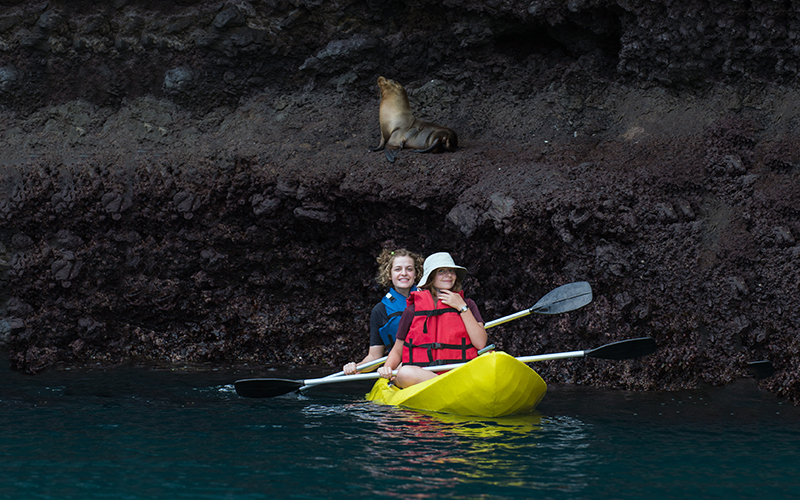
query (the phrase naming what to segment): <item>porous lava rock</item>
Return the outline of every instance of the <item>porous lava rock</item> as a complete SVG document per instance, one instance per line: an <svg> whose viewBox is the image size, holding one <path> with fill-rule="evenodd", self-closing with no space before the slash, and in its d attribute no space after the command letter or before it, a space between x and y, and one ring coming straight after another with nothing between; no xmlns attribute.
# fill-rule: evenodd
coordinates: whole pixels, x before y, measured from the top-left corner
<svg viewBox="0 0 800 500"><path fill-rule="evenodd" d="M406 2L283 0L265 2L188 0L165 2L139 0L28 2L0 0L0 342L14 369L32 374L56 365L142 361L179 364L340 365L365 354L369 311L384 291L374 283L375 257L383 246L403 246L424 254L447 250L470 271L466 287L488 321L532 306L545 292L567 282L586 280L594 287L594 302L581 310L558 316L529 316L489 331L492 342L513 355L586 349L617 340L650 335L660 344L656 354L632 361L570 360L538 364L536 368L547 381L636 389L668 389L724 384L747 375L747 362L769 359L778 371L760 386L798 403L800 203L797 84L800 7L791 2L615 1L410 0ZM382 75L406 84L416 116L456 129L461 150L425 156L402 150L395 164L366 149L379 143L377 77Z"/></svg>

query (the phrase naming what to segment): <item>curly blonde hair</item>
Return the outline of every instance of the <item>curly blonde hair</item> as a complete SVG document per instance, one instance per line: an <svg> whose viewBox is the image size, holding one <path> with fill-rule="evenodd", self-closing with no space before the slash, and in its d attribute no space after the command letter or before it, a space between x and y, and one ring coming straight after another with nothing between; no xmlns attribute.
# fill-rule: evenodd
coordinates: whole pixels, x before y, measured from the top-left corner
<svg viewBox="0 0 800 500"><path fill-rule="evenodd" d="M419 255L409 251L403 248L392 250L384 248L381 253L376 259L379 265L378 274L376 278L377 283L385 287L389 287L392 285L391 274L391 270L395 257L409 257L414 261L415 277L415 283L419 280L423 272L423 265L424 259Z"/></svg>

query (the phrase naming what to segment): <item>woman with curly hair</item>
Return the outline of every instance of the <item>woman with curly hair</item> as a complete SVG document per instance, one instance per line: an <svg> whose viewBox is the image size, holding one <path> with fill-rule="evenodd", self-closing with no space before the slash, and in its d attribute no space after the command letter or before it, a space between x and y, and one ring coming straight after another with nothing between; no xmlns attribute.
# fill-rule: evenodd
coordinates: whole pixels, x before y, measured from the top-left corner
<svg viewBox="0 0 800 500"><path fill-rule="evenodd" d="M417 277L421 274L423 258L403 248L392 251L384 248L377 259L379 270L376 280L381 286L390 286L389 290L379 303L374 306L370 318L370 345L368 355L359 363L351 362L345 365L343 371L348 375L357 373L356 366L384 357L386 350L394 346L399 320L406 307L406 301L410 293L417 290L416 285Z"/></svg>

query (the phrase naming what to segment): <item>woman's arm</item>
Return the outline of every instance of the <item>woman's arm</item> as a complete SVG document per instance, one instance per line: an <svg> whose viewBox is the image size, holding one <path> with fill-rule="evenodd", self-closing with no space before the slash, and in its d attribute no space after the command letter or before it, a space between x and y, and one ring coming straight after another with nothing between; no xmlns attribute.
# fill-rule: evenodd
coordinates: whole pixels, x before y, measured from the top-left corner
<svg viewBox="0 0 800 500"><path fill-rule="evenodd" d="M405 340L415 313L415 308L413 304L405 309L401 317L399 324L395 343L383 366L378 369L378 373L383 377L391 380L393 371L401 364Z"/></svg>
<svg viewBox="0 0 800 500"><path fill-rule="evenodd" d="M378 302L372 309L370 317L370 347L367 355L358 365L364 364L379 358L383 357L385 350L380 334L380 329L388 320L388 316L386 313L385 307L382 302ZM357 367L356 362L351 362L343 366L343 370L346 375L350 375L358 373L356 369Z"/></svg>
<svg viewBox="0 0 800 500"><path fill-rule="evenodd" d="M365 364L383 357L386 348L382 345L370 346L368 353L360 363L351 362L343 366L343 371L348 375L358 373L357 366ZM376 367L372 367L364 371L365 372L373 371Z"/></svg>
<svg viewBox="0 0 800 500"><path fill-rule="evenodd" d="M392 372L397 368L401 361L404 341L397 339L391 351L388 356L387 361L378 370L378 372L383 378L392 379Z"/></svg>
<svg viewBox="0 0 800 500"><path fill-rule="evenodd" d="M488 340L488 336L482 323L479 323L475 318L471 310L468 307L467 311L460 314L472 343L478 351L486 346Z"/></svg>

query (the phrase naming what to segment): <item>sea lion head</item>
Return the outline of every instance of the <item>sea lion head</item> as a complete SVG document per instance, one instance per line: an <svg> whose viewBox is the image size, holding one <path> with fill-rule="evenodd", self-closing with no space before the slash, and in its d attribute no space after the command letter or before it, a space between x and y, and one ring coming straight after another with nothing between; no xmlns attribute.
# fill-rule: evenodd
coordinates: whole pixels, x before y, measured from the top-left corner
<svg viewBox="0 0 800 500"><path fill-rule="evenodd" d="M377 81L380 92L382 98L386 98L391 96L395 96L399 95L407 97L406 91L402 85L393 80L385 78L380 76Z"/></svg>

